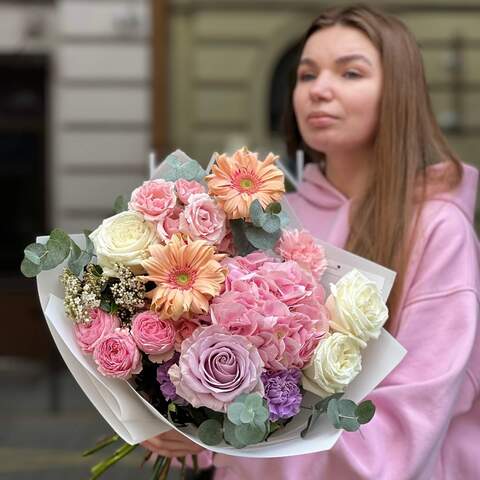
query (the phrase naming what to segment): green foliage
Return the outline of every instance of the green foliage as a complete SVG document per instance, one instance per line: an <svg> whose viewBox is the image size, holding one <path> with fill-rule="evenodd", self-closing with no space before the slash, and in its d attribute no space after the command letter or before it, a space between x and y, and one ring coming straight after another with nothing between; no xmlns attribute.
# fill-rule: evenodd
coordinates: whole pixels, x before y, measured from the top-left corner
<svg viewBox="0 0 480 480"><path fill-rule="evenodd" d="M309 418L306 427L301 433L302 438L305 438L306 436L316 423L322 414L326 414L331 424L338 429L343 429L350 432L358 430L362 424L368 423L373 417L375 412L375 406L370 400L366 400L358 405L350 399L342 399L343 393L337 393L323 399L312 407L312 413Z"/></svg>
<svg viewBox="0 0 480 480"><path fill-rule="evenodd" d="M243 394L236 398L234 402L227 407L227 417L224 422L224 433L226 441L237 448L241 448L247 445L254 444L260 442L265 438L269 431L269 422L268 418L269 414L268 408L264 399L257 393L253 393L247 395Z"/></svg>
<svg viewBox="0 0 480 480"><path fill-rule="evenodd" d="M222 424L218 420L214 419L205 420L199 427L198 430L199 439L207 445L212 446L219 444L223 439L223 433Z"/></svg>
<svg viewBox="0 0 480 480"><path fill-rule="evenodd" d="M128 211L128 202L125 198L124 196L120 195L118 196L117 196L115 200L113 209L115 214L118 214L124 211Z"/></svg>
<svg viewBox="0 0 480 480"><path fill-rule="evenodd" d="M245 221L240 219L230 220L230 228L231 228L236 251L239 256L245 256L250 253L256 250L256 249L248 240L245 233Z"/></svg>
<svg viewBox="0 0 480 480"><path fill-rule="evenodd" d="M355 415L356 415L359 423L364 424L368 423L373 417L375 413L376 408L372 401L366 400L358 405L355 411Z"/></svg>
<svg viewBox="0 0 480 480"><path fill-rule="evenodd" d="M247 239L256 249L263 250L268 250L273 248L281 235L280 229L273 233L267 231L262 228L256 227L248 224L245 228L245 234Z"/></svg>
<svg viewBox="0 0 480 480"><path fill-rule="evenodd" d="M342 393L337 393L323 399L310 408L312 408L312 413L309 418L306 427L301 433L302 438L305 438L309 432L314 426L317 422L321 415L327 412L328 405L331 400L338 399L344 394Z"/></svg>
<svg viewBox="0 0 480 480"><path fill-rule="evenodd" d="M20 269L23 275L30 278L36 276L42 271L53 269L69 258L68 263L68 267L76 276L80 276L84 268L91 260L94 255L94 247L93 243L88 236L92 232L85 230L84 233L86 240L86 250L81 250L79 246L69 237L67 233L60 229L53 229L46 244L34 243L27 246L24 251L25 258L22 261Z"/></svg>
<svg viewBox="0 0 480 480"><path fill-rule="evenodd" d="M199 182L203 182L206 172L197 161L190 158L184 152L176 151L165 158L164 162L166 167L162 176L164 180L173 182L182 178L189 181L195 180Z"/></svg>
<svg viewBox="0 0 480 480"><path fill-rule="evenodd" d="M273 249L281 234L281 228L288 223L288 218L285 213L281 210L281 204L277 202L272 203L264 210L258 200L254 200L251 204L249 212L251 223L241 219L237 220L232 220L230 223L236 248L239 255L245 255L255 250L268 250Z"/></svg>

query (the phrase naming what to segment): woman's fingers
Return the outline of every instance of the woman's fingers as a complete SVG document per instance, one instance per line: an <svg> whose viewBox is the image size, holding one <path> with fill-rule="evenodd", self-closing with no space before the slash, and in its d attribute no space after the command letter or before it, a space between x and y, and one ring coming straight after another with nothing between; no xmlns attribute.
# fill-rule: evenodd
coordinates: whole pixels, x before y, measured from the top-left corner
<svg viewBox="0 0 480 480"><path fill-rule="evenodd" d="M203 449L203 448L182 435L175 431L170 431L163 434L159 435L141 443L142 446L160 455L170 457L178 457L200 453Z"/></svg>

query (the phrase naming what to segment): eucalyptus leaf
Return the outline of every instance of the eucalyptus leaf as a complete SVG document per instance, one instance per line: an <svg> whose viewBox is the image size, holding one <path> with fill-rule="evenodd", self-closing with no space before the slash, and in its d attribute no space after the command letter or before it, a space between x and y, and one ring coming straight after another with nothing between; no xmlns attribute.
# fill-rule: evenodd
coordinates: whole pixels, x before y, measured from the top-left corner
<svg viewBox="0 0 480 480"><path fill-rule="evenodd" d="M237 426L233 423L228 420L229 419L225 417L223 425L224 438L227 443L238 449L243 448L247 445L240 441L235 434L235 431Z"/></svg>
<svg viewBox="0 0 480 480"><path fill-rule="evenodd" d="M198 430L199 439L204 443L211 446L219 444L223 439L223 431L221 423L214 419L205 420L199 427Z"/></svg>
<svg viewBox="0 0 480 480"><path fill-rule="evenodd" d="M244 407L240 414L240 419L241 423L246 423L246 424L250 423L254 420L255 414L254 410L250 408L246 407Z"/></svg>
<svg viewBox="0 0 480 480"><path fill-rule="evenodd" d="M252 393L247 395L244 401L245 407L255 409L263 406L263 401L261 396L257 393ZM238 397L235 401L239 401Z"/></svg>
<svg viewBox="0 0 480 480"><path fill-rule="evenodd" d="M281 227L281 221L280 219L277 215L270 214L266 215L265 220L262 226L263 230L267 232L268 233L272 234L278 231Z"/></svg>
<svg viewBox="0 0 480 480"><path fill-rule="evenodd" d="M373 417L375 413L376 408L372 401L366 400L358 405L355 412L357 419L360 424L365 424L369 422Z"/></svg>
<svg viewBox="0 0 480 480"><path fill-rule="evenodd" d="M83 233L85 237L86 245L86 251L90 253L94 254L94 245L91 239L90 238L90 234L93 232L90 230L85 230L87 229L83 230Z"/></svg>
<svg viewBox="0 0 480 480"><path fill-rule="evenodd" d="M48 240L46 245L47 249L47 254L44 259L42 266L44 270L49 270L54 268L60 264L66 259L69 254L70 250L70 239L67 244L64 239L59 236L55 237L50 236L49 240Z"/></svg>
<svg viewBox="0 0 480 480"><path fill-rule="evenodd" d="M302 430L301 435L302 438L305 438L309 432L314 426L320 417L320 416L322 412L313 406L312 409L312 413L309 417L307 423L307 424L304 430Z"/></svg>
<svg viewBox="0 0 480 480"><path fill-rule="evenodd" d="M235 427L235 436L241 443L245 443L247 445L255 444L261 442L264 438L266 434L267 430L265 426L261 427L257 425L253 424L242 424Z"/></svg>
<svg viewBox="0 0 480 480"><path fill-rule="evenodd" d="M256 199L250 204L249 214L253 224L257 227L262 227L266 219L266 216L261 205L261 204L258 199Z"/></svg>
<svg viewBox="0 0 480 480"><path fill-rule="evenodd" d="M70 244L70 238L68 234L64 231L58 228L56 228L51 231L49 238L50 240L54 240L60 243L65 249L69 248Z"/></svg>
<svg viewBox="0 0 480 480"><path fill-rule="evenodd" d="M282 209L282 207L280 203L278 202L273 202L267 206L265 210L268 213L275 214L277 215L281 213Z"/></svg>
<svg viewBox="0 0 480 480"><path fill-rule="evenodd" d="M38 243L32 243L27 246L24 250L24 254L26 259L33 264L39 266L42 264L45 257L47 253L47 249L45 245ZM41 272L41 267L40 270Z"/></svg>
<svg viewBox="0 0 480 480"><path fill-rule="evenodd" d="M41 271L41 270L40 266L33 263L29 260L26 258L24 258L21 263L20 269L23 275L28 278L32 278L38 275Z"/></svg>
<svg viewBox="0 0 480 480"><path fill-rule="evenodd" d="M327 411L327 416L330 422L334 427L338 429L341 428L340 423L340 418L338 408L338 401L337 399L333 399L328 402Z"/></svg>
<svg viewBox="0 0 480 480"><path fill-rule="evenodd" d="M282 231L278 230L274 233L267 233L261 228L256 227L251 225L247 225L245 229L245 235L250 244L251 244L256 248L260 250L269 250L273 248L280 237Z"/></svg>
<svg viewBox="0 0 480 480"><path fill-rule="evenodd" d="M230 421L236 425L241 425L242 421L241 417L245 407L243 403L235 401L228 406L227 411L227 416Z"/></svg>
<svg viewBox="0 0 480 480"><path fill-rule="evenodd" d="M118 195L115 200L113 209L115 214L118 214L124 211L128 211L128 202L123 195Z"/></svg>
<svg viewBox="0 0 480 480"><path fill-rule="evenodd" d="M254 421L255 424L260 425L265 424L269 417L269 411L266 407L262 406L260 407L259 407L255 410Z"/></svg>
<svg viewBox="0 0 480 480"><path fill-rule="evenodd" d="M239 256L245 256L250 253L256 250L256 249L248 240L245 234L245 222L241 219L230 220L230 228L231 228L236 251Z"/></svg>

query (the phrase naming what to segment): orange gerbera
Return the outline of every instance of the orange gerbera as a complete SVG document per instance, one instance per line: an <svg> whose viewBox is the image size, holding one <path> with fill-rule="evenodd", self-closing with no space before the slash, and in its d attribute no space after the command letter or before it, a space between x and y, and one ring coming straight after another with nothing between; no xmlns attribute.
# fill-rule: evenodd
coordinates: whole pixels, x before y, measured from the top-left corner
<svg viewBox="0 0 480 480"><path fill-rule="evenodd" d="M249 218L250 205L255 199L259 200L263 208L267 207L270 203L281 199L282 194L285 190L283 172L273 164L279 158L270 152L264 161L259 161L256 154L244 147L235 152L231 158L224 154L220 155L212 167L212 173L205 178L209 188L209 193L215 197L229 219Z"/></svg>
<svg viewBox="0 0 480 480"><path fill-rule="evenodd" d="M152 299L152 306L162 319L172 318L176 320L186 313L199 314L208 312L210 299L219 294L226 277L227 269L221 266L219 262L226 256L216 253L215 247L202 240L194 241L176 233L166 245L155 244L149 247L151 257L141 263L149 274L141 278L155 282L156 288L147 293L147 297Z"/></svg>

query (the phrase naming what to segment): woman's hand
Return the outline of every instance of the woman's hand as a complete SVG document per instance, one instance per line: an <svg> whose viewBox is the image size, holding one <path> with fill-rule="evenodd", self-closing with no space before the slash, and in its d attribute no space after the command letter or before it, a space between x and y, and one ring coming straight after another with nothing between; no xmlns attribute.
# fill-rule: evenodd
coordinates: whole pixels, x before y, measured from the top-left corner
<svg viewBox="0 0 480 480"><path fill-rule="evenodd" d="M188 455L198 454L204 450L204 448L191 441L186 437L174 430L166 432L141 443L143 447L161 456L172 458L177 457L182 457Z"/></svg>

